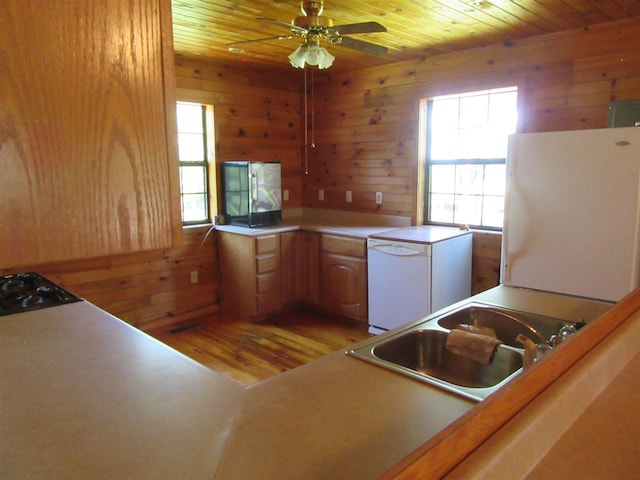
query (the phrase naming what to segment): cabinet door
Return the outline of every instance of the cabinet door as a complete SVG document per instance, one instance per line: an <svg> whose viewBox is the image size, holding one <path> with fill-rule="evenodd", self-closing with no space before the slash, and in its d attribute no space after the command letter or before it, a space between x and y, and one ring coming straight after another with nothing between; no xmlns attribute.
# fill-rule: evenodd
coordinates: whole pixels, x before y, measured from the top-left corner
<svg viewBox="0 0 640 480"><path fill-rule="evenodd" d="M0 235L0 268L170 247L180 242L181 233L175 124L174 72L172 51L170 2L166 0L92 0L88 2L59 1L43 3L20 0L3 0L0 10L0 44L12 47L0 49L0 166L0 223L11 226L11 234Z"/></svg>
<svg viewBox="0 0 640 480"><path fill-rule="evenodd" d="M304 301L314 305L320 305L320 238L319 233L300 231L298 239L298 261L297 282L299 286L299 298Z"/></svg>
<svg viewBox="0 0 640 480"><path fill-rule="evenodd" d="M291 232L285 232L280 234L280 289L281 301L283 305L290 305L294 304L298 301L300 288L298 270L298 254L299 236L302 232L295 231Z"/></svg>
<svg viewBox="0 0 640 480"><path fill-rule="evenodd" d="M219 304L221 312L241 318L248 319L255 314L257 298L256 263L255 241L253 237L224 232L216 231L219 248L219 267L221 276L220 285L220 295Z"/></svg>
<svg viewBox="0 0 640 480"><path fill-rule="evenodd" d="M329 310L362 321L367 321L367 268L366 259L345 256L332 253L324 252L322 256L322 284L323 306Z"/></svg>

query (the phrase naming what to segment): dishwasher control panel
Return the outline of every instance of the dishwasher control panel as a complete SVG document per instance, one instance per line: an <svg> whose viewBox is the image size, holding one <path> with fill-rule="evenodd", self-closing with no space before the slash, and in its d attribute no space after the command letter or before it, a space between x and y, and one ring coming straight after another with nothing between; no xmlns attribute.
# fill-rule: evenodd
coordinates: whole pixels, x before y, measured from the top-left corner
<svg viewBox="0 0 640 480"><path fill-rule="evenodd" d="M379 239L375 239L369 238L367 241L367 248L370 250L375 250L389 255L400 256L409 256L424 255L429 256L431 253L431 245L422 243L413 243Z"/></svg>

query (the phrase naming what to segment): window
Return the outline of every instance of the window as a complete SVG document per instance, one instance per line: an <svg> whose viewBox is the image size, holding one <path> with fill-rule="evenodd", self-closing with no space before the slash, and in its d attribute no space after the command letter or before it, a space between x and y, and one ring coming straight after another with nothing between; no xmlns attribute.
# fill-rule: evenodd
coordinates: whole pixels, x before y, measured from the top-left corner
<svg viewBox="0 0 640 480"><path fill-rule="evenodd" d="M207 223L210 222L211 217L209 197L211 183L210 178L209 162L213 160L212 142L213 138L213 106L195 103L177 102L178 143L179 151L180 188L182 221L184 225Z"/></svg>
<svg viewBox="0 0 640 480"><path fill-rule="evenodd" d="M507 145L509 134L515 133L517 120L517 87L509 87L468 93L436 97L428 102L427 139L427 176L426 203L427 221L431 223L460 224L484 228L502 228L503 223Z"/></svg>

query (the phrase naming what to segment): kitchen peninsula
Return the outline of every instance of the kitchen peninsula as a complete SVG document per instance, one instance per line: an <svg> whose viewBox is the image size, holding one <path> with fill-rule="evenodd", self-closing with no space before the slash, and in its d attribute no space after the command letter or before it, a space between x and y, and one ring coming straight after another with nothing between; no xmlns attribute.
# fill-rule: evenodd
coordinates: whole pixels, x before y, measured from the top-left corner
<svg viewBox="0 0 640 480"><path fill-rule="evenodd" d="M640 293L636 291L605 314L610 305L499 287L479 296L482 301L548 314L551 310L571 321L586 319L589 324L574 338L486 401L476 403L400 376L337 352L246 389L194 362L108 314L89 316L85 301L61 306L59 320L44 323L37 310L7 317L0 323L1 351L0 435L7 440L0 449L0 472L3 478L151 478L289 479L310 478L435 478L448 472L494 432L546 388L559 377L583 356L598 352L593 347L618 328L637 325ZM620 372L639 347L637 326L616 364ZM611 377L592 390L604 389Z"/></svg>

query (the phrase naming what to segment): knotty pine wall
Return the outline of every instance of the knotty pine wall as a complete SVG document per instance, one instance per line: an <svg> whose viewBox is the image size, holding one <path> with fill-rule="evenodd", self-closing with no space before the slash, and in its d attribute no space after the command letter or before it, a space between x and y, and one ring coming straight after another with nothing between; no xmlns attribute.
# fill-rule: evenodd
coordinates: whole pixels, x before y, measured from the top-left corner
<svg viewBox="0 0 640 480"><path fill-rule="evenodd" d="M231 67L188 60L177 56L176 61L176 81L178 89L178 100L195 101L214 104L216 157L216 164L231 160L280 161L282 170L282 188L289 191L289 200L283 200L283 208L299 207L302 203L301 150L304 129L302 111L303 77L301 72L292 68L271 71Z"/></svg>
<svg viewBox="0 0 640 480"><path fill-rule="evenodd" d="M535 132L606 127L609 101L640 98L640 18L633 19L516 41L347 73L332 73L330 69L315 76L314 133L316 148L311 148L310 174L304 177L304 205L310 206L409 216L420 223L418 180L422 173L418 163L421 153L418 128L420 99L445 94L511 85L519 86L519 132ZM376 191L383 192L383 205L375 205ZM353 203L345 202L345 190L352 190ZM324 201L318 200L318 189L324 189Z"/></svg>
<svg viewBox="0 0 640 480"><path fill-rule="evenodd" d="M316 148L308 148L310 156L310 174L304 177L304 206L410 216L418 225L423 219L422 205L423 191L420 183L424 173L420 167L422 154L418 125L421 99L438 95L511 85L519 86L519 132L534 132L596 128L606 128L609 101L640 98L640 18L622 21L442 55L375 68L335 74L329 70L316 74L314 83L313 132ZM474 241L473 291L478 292L499 282L500 235L475 233ZM382 205L375 204L375 192L383 192ZM345 201L345 190L352 191L352 204ZM318 199L318 189L324 189L324 201Z"/></svg>
<svg viewBox="0 0 640 480"><path fill-rule="evenodd" d="M128 322L144 329L217 311L218 281L215 234L205 236L209 227L192 227L184 230L184 245L180 248L145 252L77 261L24 266L0 272L6 274L22 271L38 271L77 294ZM282 161L283 187L289 190L289 200L284 202L284 207L300 207L302 198L301 156L303 76L297 71L262 72L196 63L176 58L176 77L179 100L197 101L214 104L216 148L216 162L242 159L263 160L278 160ZM190 284L191 271L198 271L198 284Z"/></svg>
<svg viewBox="0 0 640 480"><path fill-rule="evenodd" d="M135 326L146 328L194 317L201 314L217 311L217 290L218 280L215 238L213 234L206 235L210 227L192 227L184 229L183 247L64 262L23 266L13 271L0 271L0 275L24 271L36 271L80 296ZM198 284L191 284L191 271L198 271Z"/></svg>
<svg viewBox="0 0 640 480"><path fill-rule="evenodd" d="M608 101L640 97L640 22L635 19L500 45L432 57L375 69L336 75L330 72L315 75L314 136L317 147L310 150L310 175L302 174L302 77L299 71L265 72L219 67L176 58L178 93L215 104L218 161L241 158L276 159L283 161L283 187L291 192L287 207L307 206L406 215L418 218L417 197L418 158L417 125L419 99L434 95L515 83L521 88L521 132L605 127ZM184 247L77 261L16 267L15 271L37 270L122 319L144 328L216 310L217 283L215 238L212 234L203 242L207 227L185 229ZM500 234L474 233L473 260L473 292L477 292L497 284L500 258ZM347 205L343 199L347 186L353 193L353 203ZM375 206L374 191L383 191L383 205ZM190 271L199 271L199 284L190 284ZM325 202L317 201L317 188L325 189Z"/></svg>

